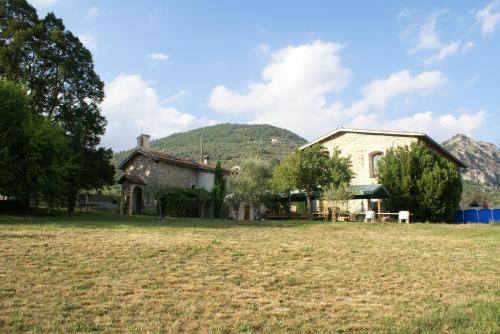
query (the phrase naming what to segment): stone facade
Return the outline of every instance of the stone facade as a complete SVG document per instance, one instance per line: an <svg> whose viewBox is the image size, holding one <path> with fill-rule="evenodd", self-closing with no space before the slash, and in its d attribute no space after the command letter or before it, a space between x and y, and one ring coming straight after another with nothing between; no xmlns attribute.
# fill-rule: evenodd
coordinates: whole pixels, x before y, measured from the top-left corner
<svg viewBox="0 0 500 334"><path fill-rule="evenodd" d="M341 150L341 156L350 157L355 175L352 181L353 185L373 184L377 184L377 179L370 172L370 164L371 154L375 152L381 152L384 154L390 148L401 146L409 146L413 142L417 141L416 137L373 134L351 133L344 133L321 144L332 154L335 147Z"/></svg>

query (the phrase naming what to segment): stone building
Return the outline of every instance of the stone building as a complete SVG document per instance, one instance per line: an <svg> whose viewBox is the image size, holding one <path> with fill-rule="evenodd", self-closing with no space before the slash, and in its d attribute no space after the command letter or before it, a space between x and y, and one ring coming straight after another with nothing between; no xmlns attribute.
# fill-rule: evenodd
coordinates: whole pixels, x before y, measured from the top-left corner
<svg viewBox="0 0 500 334"><path fill-rule="evenodd" d="M202 163L191 160L181 158L151 150L149 146L150 135L141 134L137 139L137 147L127 158L123 160L119 166L119 170L122 174L117 182L122 185L121 213L129 214L142 213L152 214L157 212L156 202L154 198L155 193L161 186L176 186L188 188L196 187L211 191L214 185L214 178L215 166L211 165L207 155Z"/></svg>
<svg viewBox="0 0 500 334"><path fill-rule="evenodd" d="M383 191L383 186L377 183L378 170L377 169L377 162L385 153L390 148L401 146L408 146L415 142L421 142L439 154L453 163L460 169L465 168L465 164L463 163L430 137L424 133L387 131L356 129L339 128L313 141L302 146L300 150L315 144L321 144L331 154L335 148L341 149L341 155L351 159L354 176L351 182L353 186L354 191L366 192L368 198L373 192L373 199L361 199L348 201L348 210L352 212L363 212L369 209L380 210L380 205L381 201L376 199L375 191ZM327 208L322 208L322 203L316 201L315 211L323 211Z"/></svg>

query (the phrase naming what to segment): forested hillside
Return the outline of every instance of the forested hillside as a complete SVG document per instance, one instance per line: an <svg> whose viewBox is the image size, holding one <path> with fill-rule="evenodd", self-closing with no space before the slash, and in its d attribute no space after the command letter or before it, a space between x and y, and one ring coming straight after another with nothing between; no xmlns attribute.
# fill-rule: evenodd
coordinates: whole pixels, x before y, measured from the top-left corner
<svg viewBox="0 0 500 334"><path fill-rule="evenodd" d="M200 144L203 140L204 154L210 155L210 160L214 162L220 160L224 166L229 168L240 164L242 160L252 157L257 157L273 163L282 159L285 155L304 144L306 140L290 131L269 125L223 124L200 128L185 132L173 134L169 136L151 141L150 145L153 150L196 160L200 160ZM116 165L130 153L130 150L114 154L114 161Z"/></svg>

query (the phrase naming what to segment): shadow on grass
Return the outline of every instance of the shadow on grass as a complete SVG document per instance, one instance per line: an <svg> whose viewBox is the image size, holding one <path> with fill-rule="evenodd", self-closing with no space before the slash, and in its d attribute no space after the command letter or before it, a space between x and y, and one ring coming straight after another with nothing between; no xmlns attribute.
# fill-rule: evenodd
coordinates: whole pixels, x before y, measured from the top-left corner
<svg viewBox="0 0 500 334"><path fill-rule="evenodd" d="M290 228L320 224L326 223L319 221L300 220L240 221L221 219L183 218L169 218L159 219L159 217L140 215L129 216L106 212L77 212L72 217L58 214L52 216L40 215L0 215L0 225L47 225L59 227L98 228L162 228L166 227L199 228L232 228L251 227L274 228Z"/></svg>

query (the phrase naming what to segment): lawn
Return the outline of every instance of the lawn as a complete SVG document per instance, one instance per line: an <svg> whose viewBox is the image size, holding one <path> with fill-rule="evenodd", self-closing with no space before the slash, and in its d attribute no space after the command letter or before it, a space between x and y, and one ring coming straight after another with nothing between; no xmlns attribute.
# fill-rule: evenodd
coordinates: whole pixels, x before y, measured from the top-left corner
<svg viewBox="0 0 500 334"><path fill-rule="evenodd" d="M162 222L150 217L129 217L88 213L73 218L0 216L0 332L51 332L121 332L156 333L168 332L251 333L297 332L478 333L498 333L500 329L500 226L484 225L452 225L369 223L253 222L244 224L231 221L187 219L172 219Z"/></svg>

